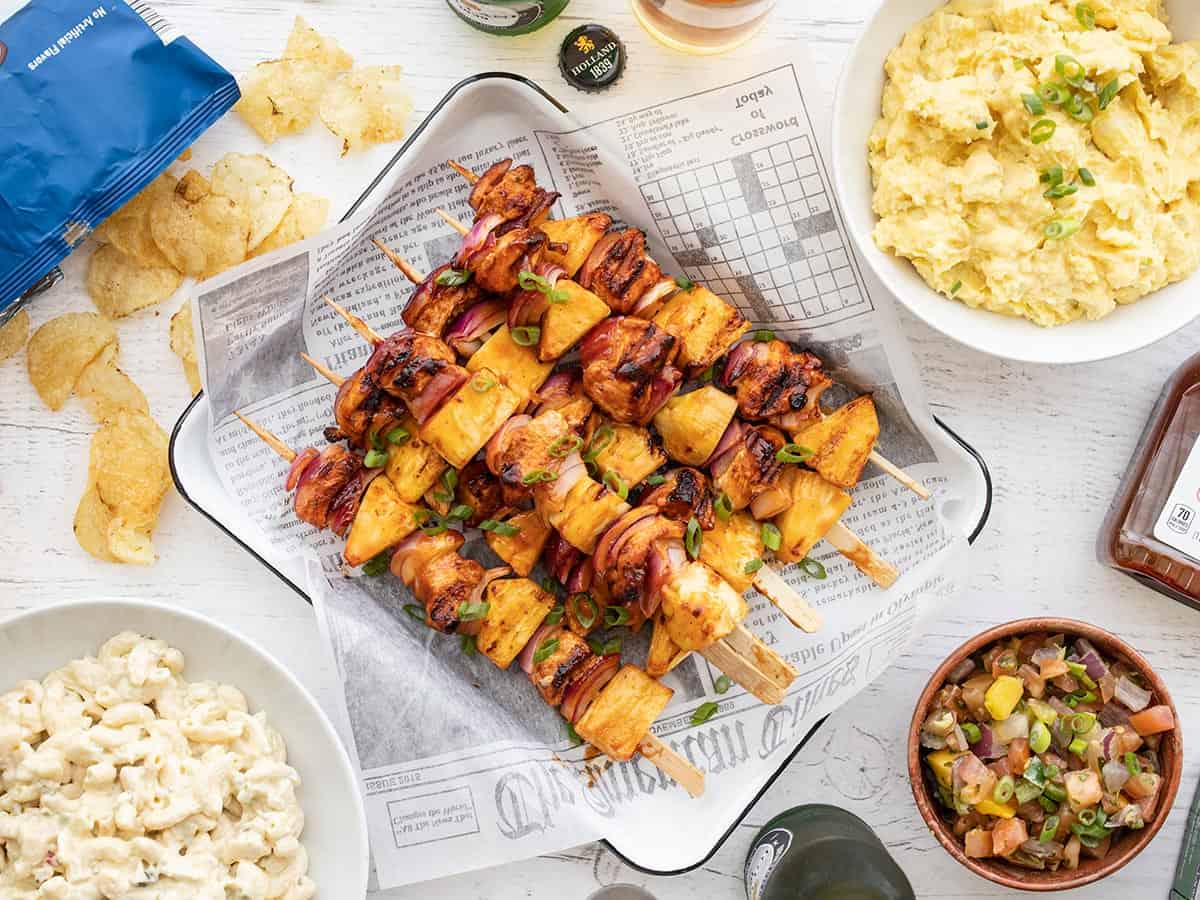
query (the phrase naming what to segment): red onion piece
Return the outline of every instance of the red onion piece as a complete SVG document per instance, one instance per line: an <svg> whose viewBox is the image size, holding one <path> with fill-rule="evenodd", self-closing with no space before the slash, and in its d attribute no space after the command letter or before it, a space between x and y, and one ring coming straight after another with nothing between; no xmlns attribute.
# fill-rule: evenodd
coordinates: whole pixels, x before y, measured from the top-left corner
<svg viewBox="0 0 1200 900"><path fill-rule="evenodd" d="M1032 653L1031 659L1032 663L1040 667L1045 662L1050 662L1059 659L1059 649L1052 647L1040 647Z"/></svg>
<svg viewBox="0 0 1200 900"><path fill-rule="evenodd" d="M577 723L583 716L595 698L617 673L620 667L620 653L604 655L584 664L587 668L580 676L572 680L565 692L560 709L561 714L570 722Z"/></svg>
<svg viewBox="0 0 1200 900"><path fill-rule="evenodd" d="M591 588L595 576L593 560L587 557L573 569L568 580L564 584L569 594L588 592Z"/></svg>
<svg viewBox="0 0 1200 900"><path fill-rule="evenodd" d="M536 395L540 402L536 412L541 413L546 402L564 400L574 395L577 384L581 377L579 370L565 370L551 374L541 386Z"/></svg>
<svg viewBox="0 0 1200 900"><path fill-rule="evenodd" d="M679 290L678 286L673 279L664 279L648 289L636 303L630 314L637 317L650 319L658 310L662 301Z"/></svg>
<svg viewBox="0 0 1200 900"><path fill-rule="evenodd" d="M729 354L722 375L722 382L725 387L732 387L745 373L747 368L753 357L758 354L756 348L761 345L756 340L750 339L739 343Z"/></svg>
<svg viewBox="0 0 1200 900"><path fill-rule="evenodd" d="M537 325L548 308L548 299L545 294L536 289L519 291L513 299L507 315L507 323L510 328L515 328L524 326Z"/></svg>
<svg viewBox="0 0 1200 900"><path fill-rule="evenodd" d="M646 411L639 420L639 424L643 425L649 422L654 416L676 392L683 380L683 373L672 365L666 365L652 381L646 407Z"/></svg>
<svg viewBox="0 0 1200 900"><path fill-rule="evenodd" d="M1128 726L1131 713L1120 705L1114 702L1110 702L1105 704L1100 710L1098 714L1098 719L1103 726L1110 728L1120 725Z"/></svg>
<svg viewBox="0 0 1200 900"><path fill-rule="evenodd" d="M566 269L556 263L550 262L541 262L536 267L535 274L545 278L551 288L555 287L559 279L567 275Z"/></svg>
<svg viewBox="0 0 1200 900"><path fill-rule="evenodd" d="M565 584L569 578L573 569L577 566L584 555L569 543L557 532L553 532L548 540L543 551L542 560L550 574L558 581Z"/></svg>
<svg viewBox="0 0 1200 900"><path fill-rule="evenodd" d="M663 587L687 562L686 550L679 540L657 542L652 548L649 555L647 573L640 602L643 613L649 618L656 612L661 602L661 592Z"/></svg>
<svg viewBox="0 0 1200 900"><path fill-rule="evenodd" d="M480 217L465 236L455 259L455 267L461 269L469 259L471 255L484 246L488 239L492 237L492 232L504 222L503 217L493 213Z"/></svg>
<svg viewBox="0 0 1200 900"><path fill-rule="evenodd" d="M1112 829L1123 827L1130 827L1139 828L1144 826L1144 815L1140 804L1127 804L1105 821L1105 828Z"/></svg>
<svg viewBox="0 0 1200 900"><path fill-rule="evenodd" d="M1114 690L1114 699L1134 713L1139 712L1144 709L1150 704L1152 697L1151 692L1140 687L1123 674L1117 681Z"/></svg>
<svg viewBox="0 0 1200 900"><path fill-rule="evenodd" d="M587 476L586 467L579 453L576 451L567 456L559 465L557 477L551 484L550 494L553 500L561 502L565 499L578 482Z"/></svg>
<svg viewBox="0 0 1200 900"><path fill-rule="evenodd" d="M534 663L533 659L537 648L548 635L561 626L544 622L535 632L521 652L519 662L521 669L527 674L531 674Z"/></svg>
<svg viewBox="0 0 1200 900"><path fill-rule="evenodd" d="M986 760L999 759L1007 754L1007 746L996 741L994 733L990 726L986 724L979 724L980 740L970 745L971 750L980 758Z"/></svg>
<svg viewBox="0 0 1200 900"><path fill-rule="evenodd" d="M468 355L465 351L466 345L473 344L504 322L506 313L504 301L497 299L483 301L472 306L465 311L449 326L443 339L461 355Z"/></svg>
<svg viewBox="0 0 1200 900"><path fill-rule="evenodd" d="M410 411L418 424L423 424L437 412L445 402L467 382L470 373L460 366L447 366L433 375L420 394L409 402Z"/></svg>
<svg viewBox="0 0 1200 900"><path fill-rule="evenodd" d="M311 463L318 459L320 454L315 448L309 447L301 451L294 459L287 475L285 484L286 490L290 492L296 489L303 475ZM344 384L351 384L349 378Z"/></svg>
<svg viewBox="0 0 1200 900"><path fill-rule="evenodd" d="M417 573L414 564L419 556L417 551L426 540L426 536L418 530L399 543L393 553L389 570L407 586L411 585Z"/></svg>
<svg viewBox="0 0 1200 900"><path fill-rule="evenodd" d="M329 515L328 526L335 535L342 537L349 529L357 513L363 495L368 485L375 477L383 472L382 468L368 469L363 467L345 484L332 501Z"/></svg>
<svg viewBox="0 0 1200 900"><path fill-rule="evenodd" d="M771 519L791 506L792 501L790 495L777 485L772 485L756 496L751 503L750 509L755 519L762 520Z"/></svg>
<svg viewBox="0 0 1200 900"><path fill-rule="evenodd" d="M503 455L506 449L510 433L523 427L531 421L531 417L527 414L518 414L506 420L487 443L485 453L485 463L492 474L499 475Z"/></svg>
<svg viewBox="0 0 1200 900"><path fill-rule="evenodd" d="M958 684L967 679L975 670L975 661L968 657L955 666L953 670L949 673L947 680L951 683Z"/></svg>
<svg viewBox="0 0 1200 900"><path fill-rule="evenodd" d="M1122 761L1110 760L1103 765L1101 771L1106 791L1113 793L1119 792L1130 778L1130 772Z"/></svg>
<svg viewBox="0 0 1200 900"><path fill-rule="evenodd" d="M737 418L731 420L709 458L704 462L704 467L712 468L715 461L728 451L734 448L739 443L742 436L742 424Z"/></svg>
<svg viewBox="0 0 1200 900"><path fill-rule="evenodd" d="M1078 638L1074 644L1075 652L1074 660L1084 665L1087 673L1090 678L1097 680L1107 674L1108 668L1094 646L1085 638Z"/></svg>
<svg viewBox="0 0 1200 900"><path fill-rule="evenodd" d="M617 542L631 526L640 520L647 517L657 515L657 509L650 507L635 507L622 515L610 526L598 540L593 558L595 570L600 573L605 573L614 557L614 549Z"/></svg>
<svg viewBox="0 0 1200 900"><path fill-rule="evenodd" d="M579 270L577 279L580 284L587 287L596 269L604 260L609 251L615 243L621 239L622 232L614 230L607 233L596 243Z"/></svg>

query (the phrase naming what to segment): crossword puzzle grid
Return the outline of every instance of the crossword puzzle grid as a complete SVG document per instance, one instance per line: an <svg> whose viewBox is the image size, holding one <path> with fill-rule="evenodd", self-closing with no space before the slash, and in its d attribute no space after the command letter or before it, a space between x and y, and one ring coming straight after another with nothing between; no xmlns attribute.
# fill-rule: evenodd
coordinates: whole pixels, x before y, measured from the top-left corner
<svg viewBox="0 0 1200 900"><path fill-rule="evenodd" d="M873 308L858 283L830 204L830 197L807 136L712 164L639 185L664 241L690 277L737 305L761 323L802 318L805 325L828 324Z"/></svg>

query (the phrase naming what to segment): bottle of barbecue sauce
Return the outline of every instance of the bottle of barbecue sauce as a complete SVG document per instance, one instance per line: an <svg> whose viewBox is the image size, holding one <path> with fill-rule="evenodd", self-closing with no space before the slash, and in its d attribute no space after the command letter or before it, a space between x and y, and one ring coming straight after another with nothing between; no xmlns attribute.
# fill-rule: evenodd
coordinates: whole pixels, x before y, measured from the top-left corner
<svg viewBox="0 0 1200 900"><path fill-rule="evenodd" d="M462 19L478 29L491 34L506 36L522 35L538 30L555 18L565 9L569 0L447 0L449 7Z"/></svg>
<svg viewBox="0 0 1200 900"><path fill-rule="evenodd" d="M1150 418L1097 540L1097 553L1100 561L1191 607L1200 609L1200 442L1200 353L1190 358L1167 383Z"/></svg>

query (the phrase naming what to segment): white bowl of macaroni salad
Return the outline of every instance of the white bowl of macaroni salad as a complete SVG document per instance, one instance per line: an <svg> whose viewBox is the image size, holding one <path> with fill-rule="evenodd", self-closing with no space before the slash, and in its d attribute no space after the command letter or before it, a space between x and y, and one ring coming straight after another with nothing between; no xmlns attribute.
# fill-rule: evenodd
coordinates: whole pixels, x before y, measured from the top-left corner
<svg viewBox="0 0 1200 900"><path fill-rule="evenodd" d="M0 623L0 899L253 900L364 897L369 863L365 818L355 770L331 725L311 696L282 666L257 646L209 619L181 609L131 600L94 600L40 608Z"/></svg>

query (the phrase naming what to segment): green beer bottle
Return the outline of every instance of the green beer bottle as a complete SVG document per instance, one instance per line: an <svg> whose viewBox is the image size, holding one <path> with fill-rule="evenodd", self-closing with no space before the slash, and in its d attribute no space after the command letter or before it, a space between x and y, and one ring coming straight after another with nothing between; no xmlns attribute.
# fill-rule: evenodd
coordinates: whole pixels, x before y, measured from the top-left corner
<svg viewBox="0 0 1200 900"><path fill-rule="evenodd" d="M755 838L746 860L745 874L747 900L916 900L911 885L882 843L866 823L847 811L829 805L811 804L787 810L769 821Z"/></svg>
<svg viewBox="0 0 1200 900"><path fill-rule="evenodd" d="M568 0L447 0L449 7L462 19L478 29L487 33L506 36L522 35L538 30L559 15L566 7Z"/></svg>

